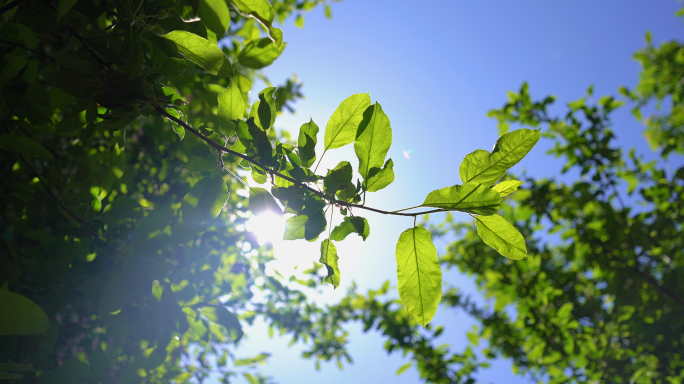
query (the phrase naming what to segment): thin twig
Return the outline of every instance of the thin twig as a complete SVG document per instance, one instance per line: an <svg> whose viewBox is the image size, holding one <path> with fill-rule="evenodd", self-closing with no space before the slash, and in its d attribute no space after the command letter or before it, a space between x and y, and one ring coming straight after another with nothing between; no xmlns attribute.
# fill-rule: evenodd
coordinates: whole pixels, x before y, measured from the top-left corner
<svg viewBox="0 0 684 384"><path fill-rule="evenodd" d="M27 47L21 44L16 43L0 38L0 42L16 46L17 47L21 48L33 53L47 58L51 60L51 61L55 61L55 58L46 54Z"/></svg>
<svg viewBox="0 0 684 384"><path fill-rule="evenodd" d="M213 141L181 120L171 115L162 108L157 106L156 111L170 120L180 125L204 141L216 150L234 155L260 167L271 175L279 177L293 183L298 187L309 191L333 204L348 207L352 207L366 210L386 215L390 215L410 217L415 217L426 214L441 212L447 212L443 209L436 209L427 211L412 213L401 213L383 210L338 200L331 196L318 191L310 187L310 186L288 176L282 174L260 163L252 157L240 153L224 147Z"/></svg>

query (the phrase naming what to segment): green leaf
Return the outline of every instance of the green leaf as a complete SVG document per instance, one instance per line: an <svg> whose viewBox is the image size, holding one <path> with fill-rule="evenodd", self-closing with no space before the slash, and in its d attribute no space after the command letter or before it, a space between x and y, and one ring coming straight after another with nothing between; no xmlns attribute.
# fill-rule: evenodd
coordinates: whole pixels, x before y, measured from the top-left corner
<svg viewBox="0 0 684 384"><path fill-rule="evenodd" d="M232 66L228 58L218 46L210 41L190 32L179 30L170 32L161 36L168 41L182 54L189 60L203 68L213 75L225 77L231 77L233 74Z"/></svg>
<svg viewBox="0 0 684 384"><path fill-rule="evenodd" d="M284 240L288 240L305 239L309 241L315 240L326 228L327 223L322 211L317 211L304 215L304 214L295 216L287 219L285 225Z"/></svg>
<svg viewBox="0 0 684 384"><path fill-rule="evenodd" d="M340 280L340 272L338 268L338 257L336 248L330 240L326 239L321 242L321 254L319 262L324 264L327 269L327 276L322 280L326 283L329 283L333 285L335 289L339 286Z"/></svg>
<svg viewBox="0 0 684 384"><path fill-rule="evenodd" d="M190 191L184 196L182 207L185 218L186 212L196 209L201 215L203 222L216 218L220 213L225 203L230 195L224 180L220 177L205 177L196 183Z"/></svg>
<svg viewBox="0 0 684 384"><path fill-rule="evenodd" d="M250 383L248 384L258 384L260 383L259 379L252 375L253 374L248 373L244 372L246 373L243 373L243 377Z"/></svg>
<svg viewBox="0 0 684 384"><path fill-rule="evenodd" d="M57 9L57 19L58 21L76 4L77 0L59 0L59 3Z"/></svg>
<svg viewBox="0 0 684 384"><path fill-rule="evenodd" d="M29 138L20 136L10 135L2 135L0 138L0 149L19 153L23 155L49 158L53 157L51 153L39 143Z"/></svg>
<svg viewBox="0 0 684 384"><path fill-rule="evenodd" d="M221 92L218 97L218 114L221 126L221 129L226 136L231 136L236 129L235 124L231 121L238 120L242 120L244 115L245 107L244 101L240 90L231 77L228 87Z"/></svg>
<svg viewBox="0 0 684 384"><path fill-rule="evenodd" d="M326 126L324 140L324 146L325 150L338 148L353 142L356 137L357 132L364 118L364 113L371 104L369 93L363 94L355 94L349 97L342 102L335 111L329 120Z"/></svg>
<svg viewBox="0 0 684 384"><path fill-rule="evenodd" d="M386 187L394 181L393 163L392 159L388 159L382 169L378 168L373 168L369 171L368 176L363 183L365 190L369 192L375 192L382 189Z"/></svg>
<svg viewBox="0 0 684 384"><path fill-rule="evenodd" d="M252 187L250 190L249 203L249 207L251 211L254 215L258 215L265 212L270 212L277 213L282 215L282 211L280 207L271 194L267 190L262 188Z"/></svg>
<svg viewBox="0 0 684 384"><path fill-rule="evenodd" d="M497 184L491 187L491 189L499 193L501 197L504 197L511 193L516 191L520 185L524 184L524 182L515 180L508 180Z"/></svg>
<svg viewBox="0 0 684 384"><path fill-rule="evenodd" d="M237 60L244 66L255 69L260 69L272 64L281 54L285 48L287 44L276 45L270 38L261 38L250 42L240 53Z"/></svg>
<svg viewBox="0 0 684 384"><path fill-rule="evenodd" d="M253 180L259 184L263 184L268 180L268 176L260 167L256 166L252 166L252 176Z"/></svg>
<svg viewBox="0 0 684 384"><path fill-rule="evenodd" d="M39 378L39 383L43 384L78 383L89 374L90 367L88 364L81 362L75 358L71 358L65 362L55 370L53 371L44 372Z"/></svg>
<svg viewBox="0 0 684 384"><path fill-rule="evenodd" d="M185 60L171 57L167 57L163 62L158 71L162 75L168 77L173 77L181 75L185 71L186 67Z"/></svg>
<svg viewBox="0 0 684 384"><path fill-rule="evenodd" d="M520 260L528 257L526 250L525 240L518 230L499 215L493 215L489 216L475 216L478 235L482 238L484 242L505 257L515 260Z"/></svg>
<svg viewBox="0 0 684 384"><path fill-rule="evenodd" d="M378 168L382 167L392 142L392 133L389 119L382 109L381 105L376 102L372 109L372 115L368 123L359 127L354 145L355 152L359 161L359 172L364 179L367 178L369 171L373 168Z"/></svg>
<svg viewBox="0 0 684 384"><path fill-rule="evenodd" d="M257 111L259 119L262 129L267 130L272 127L275 121L276 113L274 91L277 89L274 87L269 87L262 90L259 95L260 102L258 106Z"/></svg>
<svg viewBox="0 0 684 384"><path fill-rule="evenodd" d="M53 53L53 56L57 61L62 68L73 70L83 74L88 74L92 72L93 66L91 62L87 60L79 58L68 52L62 51Z"/></svg>
<svg viewBox="0 0 684 384"><path fill-rule="evenodd" d="M400 297L412 319L424 326L428 324L435 314L442 294L442 273L440 267L436 248L431 240L430 234L425 228L418 226L404 231L400 236L396 248L396 252L398 287Z"/></svg>
<svg viewBox="0 0 684 384"><path fill-rule="evenodd" d="M260 161L263 165L271 167L275 165L274 152L271 142L268 137L266 131L261 129L256 123L254 118L250 117L246 122L251 136L253 137L258 156Z"/></svg>
<svg viewBox="0 0 684 384"><path fill-rule="evenodd" d="M240 11L242 13L253 18L258 21L268 29L269 35L278 47L282 44L283 38L281 30L273 26L273 22L275 13L270 3L266 0L232 0L232 2Z"/></svg>
<svg viewBox="0 0 684 384"><path fill-rule="evenodd" d="M397 376L402 374L413 365L413 362L408 362L400 367L396 372L396 374Z"/></svg>
<svg viewBox="0 0 684 384"><path fill-rule="evenodd" d="M44 311L36 304L25 296L9 291L6 284L0 290L0 336L11 335L21 336L41 333L47 330L50 326L48 318Z"/></svg>
<svg viewBox="0 0 684 384"><path fill-rule="evenodd" d="M516 164L525 157L538 141L541 135L540 130L520 129L505 134L498 139L491 154L487 151L479 149L467 155L461 164L459 170L459 174L463 183L472 182L482 184L488 186L493 184L505 174L507 170Z"/></svg>
<svg viewBox="0 0 684 384"><path fill-rule="evenodd" d="M236 342L240 340L244 334L240 323L237 316L221 305L216 306L206 306L199 308L199 312L208 320L224 327L231 335L231 339Z"/></svg>
<svg viewBox="0 0 684 384"><path fill-rule="evenodd" d="M336 241L341 241L345 239L349 234L354 232L363 238L364 242L369 234L369 225L366 219L362 217L354 216L356 217L345 217L343 222L335 228L332 231L330 238Z"/></svg>
<svg viewBox="0 0 684 384"><path fill-rule="evenodd" d="M14 374L0 371L0 380L19 380L23 379L24 376L20 374Z"/></svg>
<svg viewBox="0 0 684 384"><path fill-rule="evenodd" d="M464 183L466 184L447 187L433 191L427 196L422 206L439 208L483 215L489 215L495 213L499 207L502 200L500 195L495 191L481 184L473 183Z"/></svg>
<svg viewBox="0 0 684 384"><path fill-rule="evenodd" d="M317 143L317 134L319 131L319 127L310 118L310 122L303 124L300 128L298 139L298 153L303 167L310 167L314 164L316 157L315 147Z"/></svg>
<svg viewBox="0 0 684 384"><path fill-rule="evenodd" d="M197 14L207 28L216 34L219 40L224 36L230 24L230 15L228 7L225 0L199 0L199 5L197 10Z"/></svg>
<svg viewBox="0 0 684 384"><path fill-rule="evenodd" d="M36 369L32 366L27 364L11 363L0 363L0 370L8 371L21 372L34 372L35 370Z"/></svg>
<svg viewBox="0 0 684 384"><path fill-rule="evenodd" d="M256 356L251 358L247 358L237 359L235 361L235 366L252 366L256 363L264 364L266 359L272 355L268 353L261 353ZM272 328L268 328L271 332Z"/></svg>
<svg viewBox="0 0 684 384"><path fill-rule="evenodd" d="M351 164L346 161L341 161L333 170L329 170L327 174L324 179L324 190L328 193L333 193L333 194L339 190L346 188L349 183L351 182L353 174L353 170Z"/></svg>

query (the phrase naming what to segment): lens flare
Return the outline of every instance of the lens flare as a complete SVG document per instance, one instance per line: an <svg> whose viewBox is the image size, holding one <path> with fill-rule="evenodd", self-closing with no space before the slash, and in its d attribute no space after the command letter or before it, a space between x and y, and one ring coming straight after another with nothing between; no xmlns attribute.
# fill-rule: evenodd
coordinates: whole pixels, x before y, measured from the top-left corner
<svg viewBox="0 0 684 384"><path fill-rule="evenodd" d="M282 216L273 212L265 212L257 216L254 216L247 221L245 225L246 230L252 232L256 235L257 239L261 245L268 243L274 244L276 242L282 240L284 229L284 224Z"/></svg>

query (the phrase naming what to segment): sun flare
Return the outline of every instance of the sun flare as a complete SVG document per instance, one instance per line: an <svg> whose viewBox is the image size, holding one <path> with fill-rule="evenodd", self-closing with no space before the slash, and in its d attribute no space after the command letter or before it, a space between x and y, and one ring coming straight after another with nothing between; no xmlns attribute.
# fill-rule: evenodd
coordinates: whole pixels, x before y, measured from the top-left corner
<svg viewBox="0 0 684 384"><path fill-rule="evenodd" d="M245 225L246 230L252 232L256 235L257 239L261 245L268 243L274 244L282 239L284 230L284 224L282 216L272 212L264 212L257 216L254 216L247 221Z"/></svg>

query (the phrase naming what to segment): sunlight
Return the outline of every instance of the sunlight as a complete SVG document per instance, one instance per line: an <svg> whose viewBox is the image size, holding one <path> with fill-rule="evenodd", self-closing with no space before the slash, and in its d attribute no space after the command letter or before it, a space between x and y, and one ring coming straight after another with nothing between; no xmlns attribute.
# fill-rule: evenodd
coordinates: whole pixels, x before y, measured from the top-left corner
<svg viewBox="0 0 684 384"><path fill-rule="evenodd" d="M260 245L268 243L274 244L282 240L284 229L284 222L282 216L274 212L265 212L257 216L254 216L247 221L245 225L245 229L255 234Z"/></svg>

